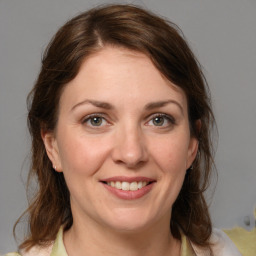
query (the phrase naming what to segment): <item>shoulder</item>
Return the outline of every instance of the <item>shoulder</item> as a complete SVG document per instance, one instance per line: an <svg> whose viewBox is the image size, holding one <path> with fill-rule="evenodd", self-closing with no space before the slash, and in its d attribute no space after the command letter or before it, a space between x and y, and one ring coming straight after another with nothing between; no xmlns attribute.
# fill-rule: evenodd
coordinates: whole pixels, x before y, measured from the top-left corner
<svg viewBox="0 0 256 256"><path fill-rule="evenodd" d="M212 234L210 238L210 241L212 245L211 247L214 255L219 256L217 255L230 256L242 256L242 255L239 251L235 245L231 240L222 230L214 228ZM209 252L206 252L205 249L203 249L198 246L192 244L192 246L197 256L203 256L210 255Z"/></svg>
<svg viewBox="0 0 256 256"><path fill-rule="evenodd" d="M3 256L58 256L67 256L67 255L63 242L63 227L61 226L55 240L50 242L49 243L49 244L43 246L37 245L34 246L30 249L26 251L27 250L22 250L18 253L10 253Z"/></svg>
<svg viewBox="0 0 256 256"><path fill-rule="evenodd" d="M5 254L2 256L22 256L18 253L16 252L13 252Z"/></svg>
<svg viewBox="0 0 256 256"><path fill-rule="evenodd" d="M228 236L221 230L219 229L213 229L213 233L211 239L211 243L212 241L213 245L212 247L214 252L216 252L216 255L238 256L241 255L241 254L238 249Z"/></svg>
<svg viewBox="0 0 256 256"><path fill-rule="evenodd" d="M243 253L243 255L251 256L255 256L256 254L256 228L250 231L248 231L240 227L237 227L230 230L223 230L236 245L241 252Z"/></svg>
<svg viewBox="0 0 256 256"><path fill-rule="evenodd" d="M31 250L26 251L22 251L18 253L19 252L13 252L5 254L4 256L50 256L52 250L53 244L48 245L43 247L41 246L35 246L30 249Z"/></svg>
<svg viewBox="0 0 256 256"><path fill-rule="evenodd" d="M53 245L54 244L51 244L47 246L35 246L31 248L31 249L27 251L23 251L21 252L21 256L50 256L51 254L52 249Z"/></svg>

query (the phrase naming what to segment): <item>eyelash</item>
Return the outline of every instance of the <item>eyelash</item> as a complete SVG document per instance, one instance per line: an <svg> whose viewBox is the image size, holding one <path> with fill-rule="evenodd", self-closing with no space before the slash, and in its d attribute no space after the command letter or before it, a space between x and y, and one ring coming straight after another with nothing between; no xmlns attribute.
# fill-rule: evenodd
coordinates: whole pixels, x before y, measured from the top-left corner
<svg viewBox="0 0 256 256"><path fill-rule="evenodd" d="M176 120L171 116L167 114L161 113L154 113L156 114L152 114L147 118L150 118L148 122L147 120L147 124L151 121L153 121L153 119L158 117L165 118L165 120L167 120L169 124L166 126L158 126L164 128L165 128L176 124ZM84 124L93 119L93 118L97 118L99 117L106 122L109 123L105 117L105 115L101 113L94 113L96 114L91 114L87 116L82 120L82 124ZM98 127L96 126L90 125L89 126L96 128ZM101 127L101 125L97 126L99 127ZM155 127L158 127L156 124Z"/></svg>
<svg viewBox="0 0 256 256"><path fill-rule="evenodd" d="M156 113L152 115L150 115L150 119L147 123L151 121L153 121L153 119L158 117L165 118L169 124L166 126L158 126L164 128L169 127L176 124L176 120L174 119L175 118L167 114L161 113ZM156 124L155 127L158 127Z"/></svg>
<svg viewBox="0 0 256 256"><path fill-rule="evenodd" d="M99 117L106 122L107 122L107 121L104 114L100 113L94 113L96 114L91 114L86 116L82 121L82 124L84 124L89 121L93 119L94 118ZM96 128L94 127L98 127L96 126L90 125L90 126Z"/></svg>

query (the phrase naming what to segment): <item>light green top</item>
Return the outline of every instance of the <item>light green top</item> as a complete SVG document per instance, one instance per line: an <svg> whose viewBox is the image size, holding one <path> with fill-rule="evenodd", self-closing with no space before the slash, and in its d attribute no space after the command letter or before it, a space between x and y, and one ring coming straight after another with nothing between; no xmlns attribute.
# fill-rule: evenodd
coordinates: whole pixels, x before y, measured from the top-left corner
<svg viewBox="0 0 256 256"><path fill-rule="evenodd" d="M61 227L60 229L55 240L50 254L46 252L41 253L44 249L37 248L31 249L34 251L30 251L26 253L20 253L22 254L15 252L6 254L5 256L39 256L38 250L39 252L40 250L40 255L45 256L68 256L63 241L63 230ZM195 254L187 238L183 235L182 234L181 254L181 256L195 256Z"/></svg>
<svg viewBox="0 0 256 256"><path fill-rule="evenodd" d="M225 230L226 235L220 230L215 229L214 228L212 238L215 238L215 240L211 240L217 242L216 247L212 247L214 255L222 256L233 256L237 255L250 256L256 256L256 229L249 232L241 228L236 228L229 231ZM44 247L35 246L27 252L23 252L19 253L15 252L6 254L5 256L68 256L63 241L63 230L64 229L60 228L55 241L48 246ZM204 251L201 251L200 247L191 244L184 234L182 235L181 244L181 256L197 256L195 255L204 256L209 254ZM227 234L232 240L232 241L227 237ZM238 252L237 248L239 249L240 253ZM232 242L233 241L236 247Z"/></svg>

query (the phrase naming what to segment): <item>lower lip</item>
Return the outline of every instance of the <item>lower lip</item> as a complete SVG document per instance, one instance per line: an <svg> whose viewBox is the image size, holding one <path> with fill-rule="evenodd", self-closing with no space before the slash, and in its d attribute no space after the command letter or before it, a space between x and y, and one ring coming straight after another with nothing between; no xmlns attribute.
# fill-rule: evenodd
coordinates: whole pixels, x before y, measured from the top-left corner
<svg viewBox="0 0 256 256"><path fill-rule="evenodd" d="M104 183L102 183L107 190L116 196L121 199L130 200L134 200L140 198L149 193L152 188L154 184L154 183L155 182L151 183L142 188L135 191L127 191L119 189L117 189L108 185Z"/></svg>

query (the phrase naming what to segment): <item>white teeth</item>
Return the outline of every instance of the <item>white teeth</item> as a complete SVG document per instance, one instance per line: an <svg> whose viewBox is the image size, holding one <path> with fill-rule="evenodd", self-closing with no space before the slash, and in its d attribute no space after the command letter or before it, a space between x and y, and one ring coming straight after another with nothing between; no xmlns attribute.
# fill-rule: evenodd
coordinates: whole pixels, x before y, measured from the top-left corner
<svg viewBox="0 0 256 256"><path fill-rule="evenodd" d="M145 181L141 181L137 182L135 181L130 183L128 182L114 181L110 181L112 182L107 182L107 186L108 185L117 189L123 190L126 191L135 191L144 187L149 183Z"/></svg>
<svg viewBox="0 0 256 256"><path fill-rule="evenodd" d="M131 191L132 190L133 191L138 190L138 186L137 182L132 182L129 187Z"/></svg>
<svg viewBox="0 0 256 256"><path fill-rule="evenodd" d="M142 187L142 181L138 182L138 189L141 189Z"/></svg>
<svg viewBox="0 0 256 256"><path fill-rule="evenodd" d="M117 182L113 182L115 183L114 186L114 187L118 189L122 189L122 183L118 181Z"/></svg>
<svg viewBox="0 0 256 256"><path fill-rule="evenodd" d="M130 187L128 182L122 182L122 190L126 190L125 191L129 190Z"/></svg>

